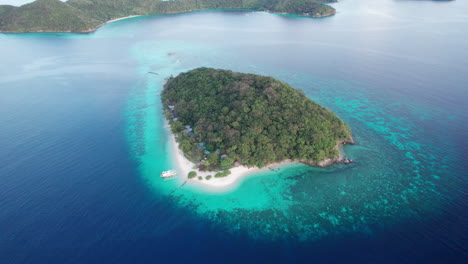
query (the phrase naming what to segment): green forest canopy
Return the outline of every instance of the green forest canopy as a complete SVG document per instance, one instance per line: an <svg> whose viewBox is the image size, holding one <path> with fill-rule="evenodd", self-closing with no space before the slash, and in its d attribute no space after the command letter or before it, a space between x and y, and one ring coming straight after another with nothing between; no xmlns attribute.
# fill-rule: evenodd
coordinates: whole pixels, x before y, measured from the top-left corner
<svg viewBox="0 0 468 264"><path fill-rule="evenodd" d="M162 14L207 9L244 9L294 14L316 17L328 16L335 14L335 9L320 2L333 2L337 0L319 0L69 0L65 3L58 0L38 0L34 2L18 7L0 5L0 32L88 32L97 28L100 24L113 19L133 15L143 15Z"/></svg>
<svg viewBox="0 0 468 264"><path fill-rule="evenodd" d="M338 157L337 142L341 141L352 142L351 133L347 125L332 112L309 99L303 92L273 78L250 74L238 73L226 70L206 68L199 68L168 79L161 96L165 114L184 154L202 170L226 170L237 164L262 167L268 164L289 159L311 164L315 164L328 158Z"/></svg>

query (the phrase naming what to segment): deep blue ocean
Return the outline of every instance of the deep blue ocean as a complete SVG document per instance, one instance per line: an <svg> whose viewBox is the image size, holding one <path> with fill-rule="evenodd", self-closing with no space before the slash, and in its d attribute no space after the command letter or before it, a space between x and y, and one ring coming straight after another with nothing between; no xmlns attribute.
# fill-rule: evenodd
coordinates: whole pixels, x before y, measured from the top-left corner
<svg viewBox="0 0 468 264"><path fill-rule="evenodd" d="M25 263L374 263L466 263L468 259L468 148L465 142L468 132L468 1L343 0L332 5L338 10L335 17L316 19L235 10L194 12L181 14L139 17L109 23L90 34L0 34L0 264ZM348 166L342 164L323 169L294 165L246 178L233 190L223 193L209 193L189 185L181 187L177 181L160 182L159 173L173 166L167 128L164 123L159 95L165 78L201 66L213 67L271 76L302 90L313 100L332 110L350 126L357 144L344 149L356 162Z"/></svg>

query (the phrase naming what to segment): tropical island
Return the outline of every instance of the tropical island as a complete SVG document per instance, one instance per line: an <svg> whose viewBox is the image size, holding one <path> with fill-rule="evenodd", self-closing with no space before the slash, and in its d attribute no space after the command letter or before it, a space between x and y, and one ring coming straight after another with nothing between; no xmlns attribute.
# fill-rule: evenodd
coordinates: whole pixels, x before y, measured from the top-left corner
<svg viewBox="0 0 468 264"><path fill-rule="evenodd" d="M175 150L177 162L185 164L181 170L187 177L206 181L231 175L231 169L238 174L257 168L262 168L284 162L298 162L322 167L345 160L339 149L341 144L354 143L348 126L332 112L309 99L303 92L271 77L240 73L225 70L206 68L198 68L168 79L161 94L164 111L172 132L174 143L180 150Z"/></svg>
<svg viewBox="0 0 468 264"><path fill-rule="evenodd" d="M38 0L32 3L17 7L9 5L0 5L0 32L7 33L38 32L71 32L86 33L94 31L99 27L107 22L122 18L134 16L178 13L198 10L217 9L240 9L254 11L264 11L282 14L291 14L312 17L324 17L336 14L335 9L321 2L336 2L336 0L118 0L69 0L65 2L58 0Z"/></svg>

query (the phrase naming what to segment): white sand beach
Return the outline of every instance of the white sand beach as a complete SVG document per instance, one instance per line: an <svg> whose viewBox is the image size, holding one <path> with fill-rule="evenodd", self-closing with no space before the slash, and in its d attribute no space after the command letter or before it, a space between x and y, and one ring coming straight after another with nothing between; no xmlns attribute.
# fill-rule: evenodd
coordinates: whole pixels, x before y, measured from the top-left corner
<svg viewBox="0 0 468 264"><path fill-rule="evenodd" d="M219 178L215 178L214 176L217 172L209 171L202 171L195 169L195 165L186 158L183 153L179 148L174 136L171 132L170 135L172 148L172 152L174 156L174 160L177 172L180 178L184 181L202 186L212 190L221 190L230 189L235 186L238 181L244 177L251 175L255 173L273 168L287 164L292 162L284 162L270 165L262 169L255 167L250 168L245 166L241 166L235 167L230 169L231 174L225 177ZM191 171L195 171L197 173L197 177L188 180L188 173ZM213 176L208 180L205 177L209 175ZM200 181L199 176L203 177Z"/></svg>
<svg viewBox="0 0 468 264"><path fill-rule="evenodd" d="M117 21L126 19L136 17L142 16L140 15L130 15L132 16L128 16L114 19L110 20L105 22L104 24L111 23Z"/></svg>
<svg viewBox="0 0 468 264"><path fill-rule="evenodd" d="M275 169L279 167L299 162L290 160L286 160L282 162L271 164L263 168L241 166L230 168L231 174L225 177L219 178L215 178L214 175L218 172L210 171L201 171L190 161L186 158L175 139L175 136L170 132L172 152L174 156L174 163L177 173L182 181L192 184L195 184L210 190L221 191L234 188L239 181L239 180L247 176L263 171ZM327 159L318 163L319 167L325 167L335 163L343 162L345 155L342 143L336 144L340 154L339 158L331 159ZM188 180L188 173L194 170L197 174L197 177ZM209 179L205 179L209 175L213 176ZM166 123L168 129L170 129L168 124Z"/></svg>
<svg viewBox="0 0 468 264"><path fill-rule="evenodd" d="M271 164L263 168L242 166L235 167L230 169L231 174L225 177L217 178L214 177L217 172L213 171L200 171L195 164L188 160L180 149L174 135L170 130L169 124L166 121L165 126L169 131L171 148L175 168L179 179L190 184L195 184L210 190L221 191L235 187L239 180L247 176L263 171L275 169L279 167L299 162L290 160L286 160L282 162ZM317 164L321 167L325 167L335 163L343 162L345 155L342 143L337 141L337 149L341 155L334 159L327 159ZM195 171L197 175L196 178L188 179L188 175L190 171ZM207 179L210 174L211 178Z"/></svg>

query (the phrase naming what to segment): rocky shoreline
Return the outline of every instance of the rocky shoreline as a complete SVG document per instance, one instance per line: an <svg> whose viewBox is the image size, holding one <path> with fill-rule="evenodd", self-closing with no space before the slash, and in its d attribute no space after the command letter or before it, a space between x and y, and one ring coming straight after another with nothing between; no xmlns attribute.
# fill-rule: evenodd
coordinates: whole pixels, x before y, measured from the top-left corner
<svg viewBox="0 0 468 264"><path fill-rule="evenodd" d="M337 142L336 148L339 152L339 156L332 158L328 158L322 161L318 162L313 162L306 160L296 160L288 159L281 161L268 164L265 165L265 168L276 167L286 164L297 163L301 163L312 166L324 168L332 165L340 163L349 164L354 162L353 160L348 158L345 154L342 149L343 145L354 145L355 141L353 139L343 140L344 141ZM248 167L244 165L240 164L236 164L235 168L236 167L242 166L246 167L250 169L254 168L255 169L260 169L256 167Z"/></svg>
<svg viewBox="0 0 468 264"><path fill-rule="evenodd" d="M314 14L307 13L297 14L291 13L279 12L265 11L265 12L273 14L282 15L294 15L306 17L315 18L323 18L332 16L336 15L336 11L334 8L333 11L329 13L323 14L318 13Z"/></svg>
<svg viewBox="0 0 468 264"><path fill-rule="evenodd" d="M289 159L269 164L262 168L254 167L249 167L239 164L234 167L229 169L231 173L227 177L217 178L211 176L217 172L213 171L202 171L197 168L195 169L196 165L187 159L180 148L175 136L170 129L169 124L166 124L171 139L172 151L174 165L181 177L181 181L185 184L194 184L203 188L208 191L221 192L234 188L240 179L264 171L269 170L273 171L283 166L296 163L301 163L312 166L324 168L339 163L343 163L348 164L354 162L345 157L343 151L339 150L340 154L338 157L326 159L317 163L313 163L303 160L293 160ZM336 147L339 149L346 144L355 144L354 139L338 142ZM187 176L190 171L196 172L197 177L190 179Z"/></svg>
<svg viewBox="0 0 468 264"><path fill-rule="evenodd" d="M298 162L312 166L322 167L322 168L330 166L334 164L342 163L347 164L355 162L351 159L347 158L342 150L342 146L347 144L354 145L355 141L351 138L351 139L340 141L342 142L337 142L337 144L336 148L339 152L340 153L338 157L330 158L328 158L322 161L316 163L305 160L300 160L296 161Z"/></svg>

